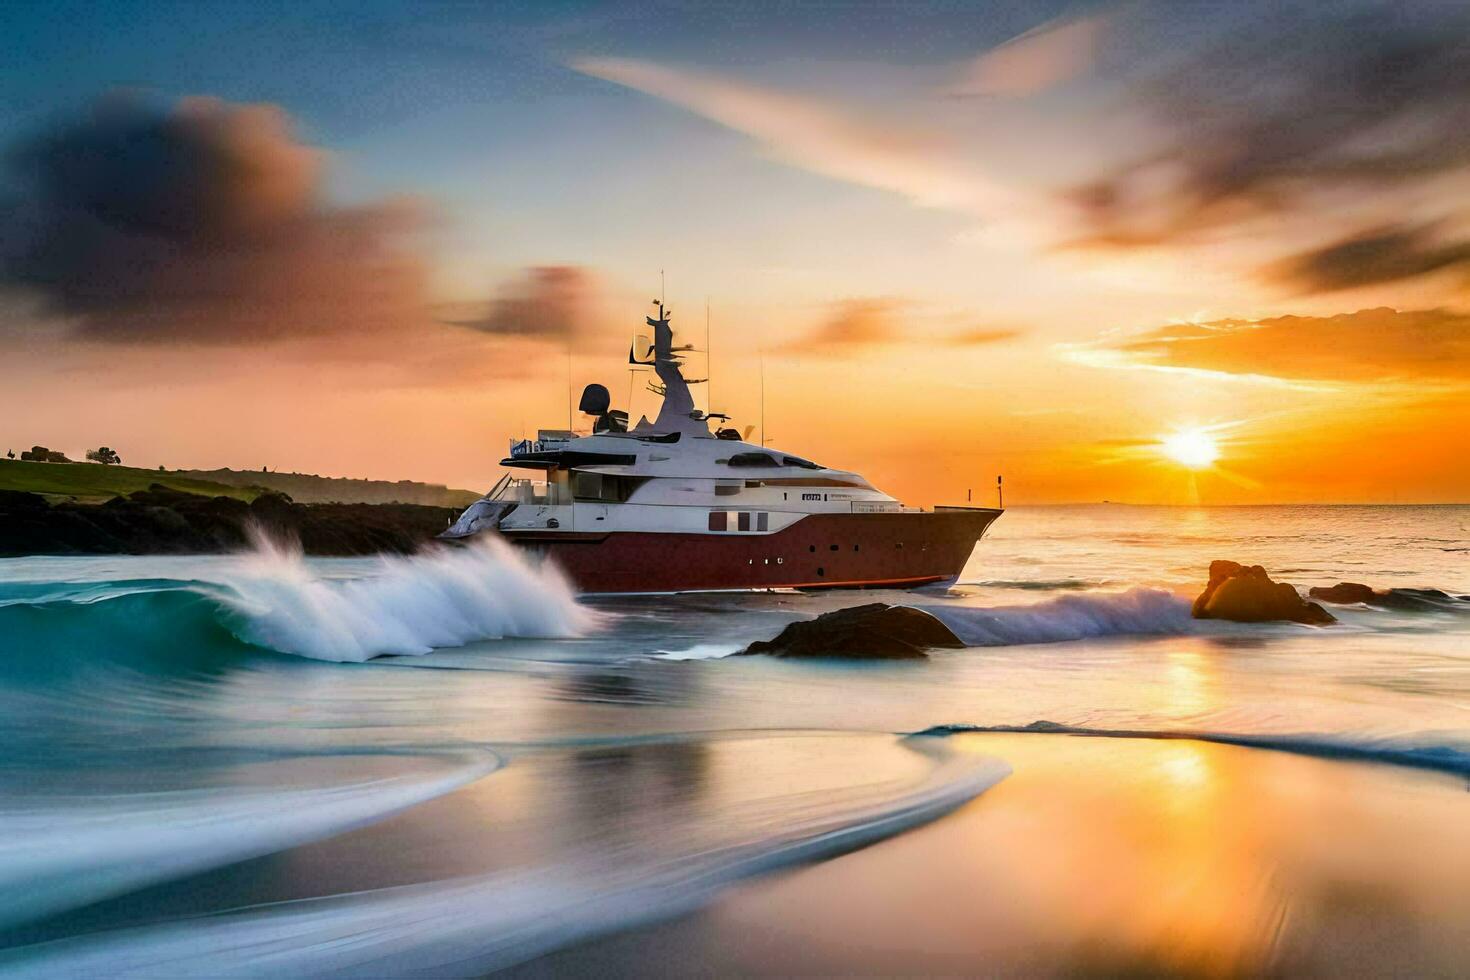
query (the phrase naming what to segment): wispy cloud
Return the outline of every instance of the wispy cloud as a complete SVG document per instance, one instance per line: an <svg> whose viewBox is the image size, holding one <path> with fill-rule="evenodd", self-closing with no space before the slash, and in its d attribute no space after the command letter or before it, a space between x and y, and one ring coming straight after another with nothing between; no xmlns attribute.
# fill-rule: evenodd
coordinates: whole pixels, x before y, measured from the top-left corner
<svg viewBox="0 0 1470 980"><path fill-rule="evenodd" d="M1464 191L1435 193L1439 182L1464 176L1470 168L1470 17L1454 5L1361 3L1345 12L1329 5L1278 5L1246 17L1225 19L1170 55L1140 58L1123 108L1144 112L1160 136L1121 166L1065 192L1087 229L1077 243L1105 249L1184 247L1246 234L1266 247L1293 248L1302 254L1263 265L1261 279L1302 292L1326 291L1410 278L1466 261L1470 227L1460 206ZM1302 252L1300 237L1302 227L1321 228L1334 239Z"/></svg>
<svg viewBox="0 0 1470 980"><path fill-rule="evenodd" d="M1376 308L1328 317L1284 316L1253 321L1233 319L1172 325L1081 349L1082 359L1097 365L1205 372L1233 377L1344 384L1407 382L1414 384L1459 384L1470 379L1470 315L1442 309L1410 311Z"/></svg>
<svg viewBox="0 0 1470 980"><path fill-rule="evenodd" d="M820 99L803 96L703 71L622 58L587 58L571 62L578 71L657 97L757 140L776 160L849 183L899 193L920 206L950 209L984 217L1013 209L1013 195L963 160L943 138L905 125L897 119L884 118Z"/></svg>
<svg viewBox="0 0 1470 980"><path fill-rule="evenodd" d="M443 322L495 335L543 339L564 340L594 332L605 324L600 285L591 270L581 266L536 266L523 270L515 277L499 286L494 297L481 308L462 315L446 315Z"/></svg>
<svg viewBox="0 0 1470 980"><path fill-rule="evenodd" d="M1050 89L1083 75L1093 67L1108 21L1101 16L1058 19L1039 26L979 55L966 65L947 92L956 96L1026 96Z"/></svg>
<svg viewBox="0 0 1470 980"><path fill-rule="evenodd" d="M951 323L959 318L952 314L942 314L896 298L879 297L851 299L832 304L827 314L814 328L779 348L787 353L841 356L880 345L905 343L915 347L964 347L998 343L1018 337L1023 332L1016 328L996 326L965 326L959 329L935 329L936 325Z"/></svg>
<svg viewBox="0 0 1470 980"><path fill-rule="evenodd" d="M1265 277L1299 293L1329 292L1409 279L1435 272L1455 270L1463 275L1470 270L1470 241L1459 238L1441 222L1430 224L1383 226L1366 229L1330 244L1286 257L1267 266L1262 272Z"/></svg>

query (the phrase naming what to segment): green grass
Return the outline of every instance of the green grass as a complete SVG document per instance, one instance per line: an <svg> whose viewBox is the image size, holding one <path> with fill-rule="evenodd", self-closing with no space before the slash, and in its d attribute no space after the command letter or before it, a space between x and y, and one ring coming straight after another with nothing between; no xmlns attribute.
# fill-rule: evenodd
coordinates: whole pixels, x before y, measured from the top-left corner
<svg viewBox="0 0 1470 980"><path fill-rule="evenodd" d="M0 489L33 492L53 498L71 498L86 502L100 501L146 489L151 484L158 483L179 491L207 496L229 496L250 502L261 492L255 488L236 487L200 479L175 475L169 472L116 465L108 466L92 463L48 463L0 459Z"/></svg>

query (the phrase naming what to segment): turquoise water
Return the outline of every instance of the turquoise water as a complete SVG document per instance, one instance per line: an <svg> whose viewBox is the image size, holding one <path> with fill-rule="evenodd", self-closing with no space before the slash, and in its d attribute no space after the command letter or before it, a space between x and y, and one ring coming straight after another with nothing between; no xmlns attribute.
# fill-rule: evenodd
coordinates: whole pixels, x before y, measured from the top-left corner
<svg viewBox="0 0 1470 980"><path fill-rule="evenodd" d="M1293 752L1470 774L1470 600L1470 507L1142 508L1014 508L997 524L953 590L906 593L714 595L579 601L559 577L494 546L382 561L304 559L278 547L235 556L0 560L0 789L0 972L165 975L474 974L524 961L578 941L698 907L736 879L839 852L935 819L1006 777L1007 761L903 736L938 726L1193 735ZM797 663L727 655L798 617L879 598L931 609L972 646L913 664ZM1260 564L1301 588L1346 581L1443 592L1414 612L1333 606L1341 622L1325 628L1195 622L1187 608L1215 557Z"/></svg>

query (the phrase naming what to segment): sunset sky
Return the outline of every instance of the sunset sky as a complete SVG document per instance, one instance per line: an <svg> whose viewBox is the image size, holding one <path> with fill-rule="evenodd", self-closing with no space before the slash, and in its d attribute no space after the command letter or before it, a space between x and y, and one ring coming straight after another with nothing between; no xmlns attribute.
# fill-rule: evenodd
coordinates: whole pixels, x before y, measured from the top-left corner
<svg viewBox="0 0 1470 980"><path fill-rule="evenodd" d="M133 465L275 469L489 487L510 436L567 423L568 353L573 387L600 380L627 403L626 350L664 276L676 330L702 349L706 300L712 313L712 408L757 425L764 352L767 436L777 446L862 474L913 504L990 498L1002 472L1009 502L1470 502L1470 12L1461 4L1184 3L388 4L358 3L11 3L0 9L0 453L42 444L74 454L106 443ZM705 377L703 354L690 355L688 375ZM655 410L643 392L632 416Z"/></svg>

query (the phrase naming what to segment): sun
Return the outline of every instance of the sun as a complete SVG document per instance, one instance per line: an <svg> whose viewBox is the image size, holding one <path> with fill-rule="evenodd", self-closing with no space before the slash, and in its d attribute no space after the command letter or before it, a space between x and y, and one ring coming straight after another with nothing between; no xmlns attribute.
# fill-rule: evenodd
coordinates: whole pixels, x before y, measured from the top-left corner
<svg viewBox="0 0 1470 980"><path fill-rule="evenodd" d="M1190 469L1201 470L1211 468L1220 457L1220 447L1214 435L1202 428L1192 428L1178 431L1162 438L1158 447L1159 451L1168 458Z"/></svg>

